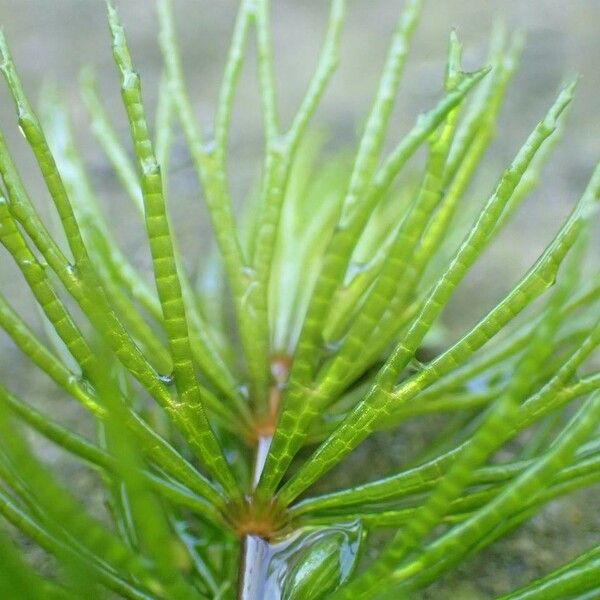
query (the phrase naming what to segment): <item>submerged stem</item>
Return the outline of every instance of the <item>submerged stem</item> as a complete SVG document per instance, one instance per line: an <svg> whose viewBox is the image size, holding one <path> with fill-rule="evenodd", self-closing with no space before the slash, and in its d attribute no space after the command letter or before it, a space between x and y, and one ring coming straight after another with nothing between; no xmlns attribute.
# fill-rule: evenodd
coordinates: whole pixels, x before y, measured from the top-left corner
<svg viewBox="0 0 600 600"><path fill-rule="evenodd" d="M247 534L241 540L241 555L239 569L238 592L238 600L259 600L264 597L264 588L267 565L270 552L269 543L265 538L255 534ZM260 479L272 440L272 435L261 435L258 437L254 462L252 486L255 489Z"/></svg>
<svg viewBox="0 0 600 600"><path fill-rule="evenodd" d="M259 600L264 597L263 593L265 581L266 569L268 564L267 559L269 555L269 543L261 537L256 535L246 535L242 540L238 595L238 600Z"/></svg>

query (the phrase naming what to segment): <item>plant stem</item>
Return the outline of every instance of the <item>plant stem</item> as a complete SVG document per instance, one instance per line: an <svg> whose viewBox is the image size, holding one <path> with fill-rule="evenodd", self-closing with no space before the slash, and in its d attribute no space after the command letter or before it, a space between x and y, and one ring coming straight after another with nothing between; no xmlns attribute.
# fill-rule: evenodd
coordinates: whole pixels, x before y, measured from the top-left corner
<svg viewBox="0 0 600 600"><path fill-rule="evenodd" d="M264 539L257 535L246 535L242 540L238 595L238 600L259 600L264 597L264 586L267 566L270 553L269 543Z"/></svg>
<svg viewBox="0 0 600 600"><path fill-rule="evenodd" d="M241 555L239 568L238 591L238 600L261 600L264 596L264 588L266 572L271 549L268 541L259 535L249 534L242 537L241 546ZM262 435L258 437L253 472L253 490L256 488L264 467L272 439L272 435Z"/></svg>
<svg viewBox="0 0 600 600"><path fill-rule="evenodd" d="M257 486L265 464L273 437L272 435L262 435L258 437L255 459L253 474L253 489Z"/></svg>

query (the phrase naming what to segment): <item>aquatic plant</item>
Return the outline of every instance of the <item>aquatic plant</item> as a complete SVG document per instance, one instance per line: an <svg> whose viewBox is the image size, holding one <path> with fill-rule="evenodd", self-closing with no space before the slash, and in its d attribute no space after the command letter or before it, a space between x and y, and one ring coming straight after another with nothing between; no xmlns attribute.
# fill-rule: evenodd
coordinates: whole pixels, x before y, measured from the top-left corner
<svg viewBox="0 0 600 600"><path fill-rule="evenodd" d="M55 418L50 400L21 399L6 386L0 386L0 511L9 534L0 536L0 595L4 598L200 598L285 599L413 597L469 557L515 529L551 500L600 480L600 375L591 359L600 342L600 279L582 276L590 222L600 197L600 167L547 248L504 298L453 344L435 330L440 316L460 282L543 175L544 164L560 132L576 83L567 83L485 199L469 197L469 186L494 134L505 91L519 61L520 37L495 36L486 68L463 73L459 38L451 33L442 97L402 136L387 130L422 1L407 0L398 20L376 93L354 156L328 156L309 124L337 64L345 0L332 0L329 24L314 76L289 126L280 124L274 80L268 0L241 0L210 139L202 135L185 82L170 1L158 0L164 74L153 132L148 124L141 86L116 9L108 2L108 20L133 152L119 140L90 71L85 71L81 86L92 130L145 225L155 278L151 285L117 243L76 146L67 111L55 93L46 92L37 117L25 93L4 37L0 37L1 69L15 104L20 129L31 147L60 221L59 229L44 223L0 135L0 241L16 264L42 312L46 340L0 295L0 325L27 358L84 409L95 433L81 434ZM234 99L249 40L255 34L265 139L264 163L256 197L237 224L230 194L229 141ZM198 278L188 273L170 221L167 183L172 132L177 124L183 133L210 216L218 251L204 261ZM369 437L420 418L431 437L424 453L399 456L396 471L376 480L367 473L338 490L323 484L332 468L353 463L350 453ZM507 598L595 598L600 572L598 546ZM25 424L96 472L109 510L100 513L38 455L25 436ZM32 564L25 538L44 551L42 564ZM388 154L385 138L399 139Z"/></svg>

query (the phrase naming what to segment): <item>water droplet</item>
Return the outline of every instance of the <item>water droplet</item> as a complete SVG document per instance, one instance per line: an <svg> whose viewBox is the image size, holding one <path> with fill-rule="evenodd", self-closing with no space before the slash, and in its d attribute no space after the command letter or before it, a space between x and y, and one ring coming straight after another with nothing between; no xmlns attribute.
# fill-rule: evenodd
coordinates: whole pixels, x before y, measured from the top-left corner
<svg viewBox="0 0 600 600"><path fill-rule="evenodd" d="M160 173L160 169L158 163L154 157L150 157L143 160L142 165L142 171L145 176L156 176Z"/></svg>
<svg viewBox="0 0 600 600"><path fill-rule="evenodd" d="M158 375L158 379L165 385L169 386L173 384L174 382L174 377L173 373L169 373L171 374L160 374Z"/></svg>
<svg viewBox="0 0 600 600"><path fill-rule="evenodd" d="M289 590L306 581L310 576L311 566L318 569L323 559L333 559L338 566L336 581L331 581L330 592L345 581L351 572L357 560L359 547L362 537L362 527L358 521L334 526L317 531L311 530L300 531L276 543L269 545L266 561L266 580L263 596L277 600L288 597Z"/></svg>

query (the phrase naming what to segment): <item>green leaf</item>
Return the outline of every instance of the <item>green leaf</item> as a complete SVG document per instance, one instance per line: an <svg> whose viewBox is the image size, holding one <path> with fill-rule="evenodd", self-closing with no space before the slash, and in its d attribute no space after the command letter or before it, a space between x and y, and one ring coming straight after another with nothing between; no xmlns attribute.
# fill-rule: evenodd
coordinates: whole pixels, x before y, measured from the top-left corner
<svg viewBox="0 0 600 600"><path fill-rule="evenodd" d="M269 313L272 309L269 305L269 283L271 278L279 224L291 167L299 142L336 67L345 7L345 0L332 1L328 29L315 73L309 85L308 90L288 133L281 140L278 132L279 128L275 105L275 86L272 75L273 70L268 21L268 1L259 1L256 14L259 70L265 120L266 150L262 190L261 210L256 229L252 266L254 271L253 290L248 296L249 309L259 325L260 341L263 353L269 354Z"/></svg>
<svg viewBox="0 0 600 600"><path fill-rule="evenodd" d="M595 590L600 573L600 547L596 547L579 556L572 561L554 571L548 575L536 581L521 589L502 596L502 599L511 600L558 599L573 596L581 597L583 592Z"/></svg>
<svg viewBox="0 0 600 600"><path fill-rule="evenodd" d="M201 388L197 381L193 366L186 313L179 279L162 190L160 169L154 155L144 114L139 76L133 69L123 30L115 9L108 3L109 21L113 38L113 54L120 73L122 95L129 122L137 159L144 204L146 225L153 262L156 285L162 308L164 321L173 360L174 378L179 397L177 404L182 416L178 423L183 427L195 449L215 477L221 482L228 493L235 499L239 499L240 491L227 463L216 437L205 415Z"/></svg>
<svg viewBox="0 0 600 600"><path fill-rule="evenodd" d="M563 431L550 450L544 456L506 488L504 492L483 507L464 523L454 528L424 549L415 561L394 571L390 579L385 579L384 584L390 584L389 594L403 588L396 586L406 579L419 574L429 567L436 566L426 573L425 577L437 576L441 570L446 570L450 565L455 564L474 542L490 530L506 515L517 509L524 498L532 497L543 489L549 475L554 473L569 461L576 450L596 427L597 420L600 415L600 396L597 392L589 398ZM350 594L350 587L343 593ZM375 584L380 587L381 579Z"/></svg>
<svg viewBox="0 0 600 600"><path fill-rule="evenodd" d="M158 4L158 11L161 28L160 40L167 74L178 116L202 187L216 237L234 299L242 344L250 378L252 400L262 403L266 392L266 384L269 376L268 359L260 345L261 337L253 315L248 309L248 296L253 286L253 273L248 260L243 255L232 210L232 204L223 166L223 155L217 156L214 147L204 144L184 83L181 63L175 39L175 32L170 0L161 0ZM233 68L225 74L232 79L223 85L230 86L232 94L238 75L238 68ZM222 117L226 122L230 117Z"/></svg>
<svg viewBox="0 0 600 600"><path fill-rule="evenodd" d="M280 493L281 500L285 505L337 463L373 431L374 425L393 412L394 401L389 397L400 373L412 358L423 338L448 301L457 285L477 258L488 236L530 162L544 140L553 133L559 115L571 100L574 83L563 90L543 121L539 123L502 177L475 224L464 240L449 264L448 268L431 290L403 339L396 347L379 373L371 390L339 427L321 446L304 466L286 485ZM559 256L564 256L568 247L572 244L575 224L580 224L578 220L572 219L553 244ZM294 428L294 432L300 432L313 420L319 409L314 403ZM491 336L480 322L478 334L484 344ZM528 302L526 297L513 292L512 296L524 303ZM507 315L501 303L494 311ZM462 338L463 347L475 349ZM412 380L409 389L419 385ZM581 206L587 206L588 198ZM534 282L539 285L539 280L535 277ZM425 378L422 370L419 378ZM498 323L496 331L502 327ZM548 262L554 266L554 260ZM565 242L564 237L571 240Z"/></svg>

